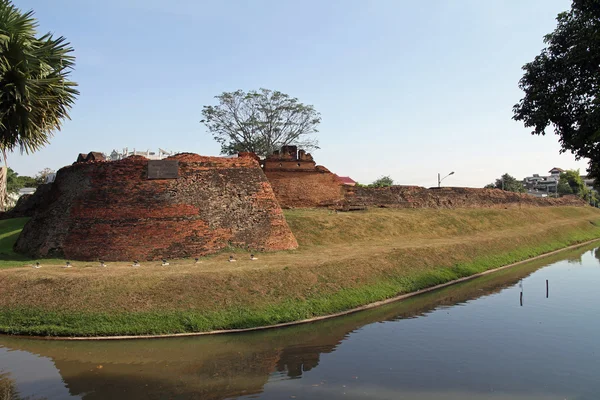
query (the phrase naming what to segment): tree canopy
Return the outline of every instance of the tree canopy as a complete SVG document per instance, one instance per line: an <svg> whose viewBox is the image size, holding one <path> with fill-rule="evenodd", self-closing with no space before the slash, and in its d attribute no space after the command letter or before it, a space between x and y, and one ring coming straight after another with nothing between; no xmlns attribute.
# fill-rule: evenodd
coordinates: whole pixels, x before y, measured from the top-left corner
<svg viewBox="0 0 600 400"><path fill-rule="evenodd" d="M0 149L6 162L6 153L18 149L22 152L29 153L38 150L48 143L54 131L60 129L62 120L69 117L68 112L78 94L75 83L68 79L74 65L73 49L63 36L55 38L50 32L38 37L36 29L38 25L32 11L22 12L12 4L11 0L0 0Z"/></svg>
<svg viewBox="0 0 600 400"><path fill-rule="evenodd" d="M392 178L389 176L382 176L376 180L369 185L369 186L374 187L387 187L392 186L394 182Z"/></svg>
<svg viewBox="0 0 600 400"><path fill-rule="evenodd" d="M578 194L582 192L585 188L585 184L581 178L579 170L567 170L560 173L559 180L559 193L564 194L566 193L561 193L561 185L565 185L568 189L568 193Z"/></svg>
<svg viewBox="0 0 600 400"><path fill-rule="evenodd" d="M225 92L217 96L218 105L204 106L202 113L203 117L202 122L220 145L222 154L235 154L242 151L247 152L253 152L260 156L267 156L285 145L295 145L309 151L318 148L318 141L310 136L318 132L317 127L321 120L320 114L316 111L312 105L306 105L284 93L265 89L246 92L240 90L233 92Z"/></svg>
<svg viewBox="0 0 600 400"><path fill-rule="evenodd" d="M48 176L54 173L55 171L49 168L44 168L44 169L38 172L34 178L37 183L38 186L47 183Z"/></svg>
<svg viewBox="0 0 600 400"><path fill-rule="evenodd" d="M521 181L519 181L508 173L505 173L493 183L486 185L485 188L499 189L507 191L523 193L527 191Z"/></svg>
<svg viewBox="0 0 600 400"><path fill-rule="evenodd" d="M18 193L20 189L27 187L37 187L38 183L35 178L27 176L21 176L9 167L7 173L7 192L14 194Z"/></svg>
<svg viewBox="0 0 600 400"><path fill-rule="evenodd" d="M526 127L533 128L532 134L544 135L546 128L552 125L561 145L561 152L570 151L579 159L589 158L588 170L589 176L598 179L600 175L600 76L598 70L600 63L600 2L596 0L573 0L571 10L558 15L556 30L543 38L546 46L534 60L523 67L524 74L519 83L519 87L524 91L525 95L513 109L515 120L523 122Z"/></svg>
<svg viewBox="0 0 600 400"><path fill-rule="evenodd" d="M560 173L557 189L558 193L562 195L572 194L576 195L589 202L592 201L597 201L596 194L586 187L585 183L580 175L580 170L567 170Z"/></svg>

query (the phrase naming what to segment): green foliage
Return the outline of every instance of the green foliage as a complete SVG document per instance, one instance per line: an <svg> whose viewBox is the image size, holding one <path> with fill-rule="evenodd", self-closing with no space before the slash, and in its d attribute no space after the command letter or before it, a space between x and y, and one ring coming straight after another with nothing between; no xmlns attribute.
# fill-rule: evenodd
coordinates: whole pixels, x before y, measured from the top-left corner
<svg viewBox="0 0 600 400"><path fill-rule="evenodd" d="M295 321L341 312L367 304L420 290L521 261L575 244L595 239L600 233L598 227L589 227L585 230L569 229L542 235L533 235L524 243L520 243L511 250L482 249L474 251L469 260L442 267L434 265L405 268L354 286L318 293L312 293L305 298L281 298L254 307L242 307L236 306L224 307L217 311L209 310L168 310L158 309L152 312L125 311L116 313L109 313L101 311L70 311L17 307L0 310L0 332L8 334L51 336L89 336L166 334L248 328Z"/></svg>
<svg viewBox="0 0 600 400"><path fill-rule="evenodd" d="M559 177L558 192L561 194L574 194L580 196L584 193L586 188L584 183L580 175L579 170L566 170L568 171L561 172Z"/></svg>
<svg viewBox="0 0 600 400"><path fill-rule="evenodd" d="M33 18L33 10L23 13L12 4L10 0L0 0L0 95L2 99L0 106L0 149L6 159L6 152L18 149L22 152L29 153L38 150L48 143L55 130L59 130L63 119L69 117L68 112L79 92L75 89L76 83L69 81L69 75L74 66L73 50L63 36L56 38L50 33L38 37L36 29L39 23Z"/></svg>
<svg viewBox="0 0 600 400"><path fill-rule="evenodd" d="M561 173L559 178L558 191L559 194L564 195L571 194L576 195L590 203L594 203L598 201L597 197L597 193L586 187L585 183L580 175L580 170L568 170Z"/></svg>
<svg viewBox="0 0 600 400"><path fill-rule="evenodd" d="M573 190L570 185L567 182L561 181L560 180L557 186L557 192L561 195L565 195L574 194Z"/></svg>
<svg viewBox="0 0 600 400"><path fill-rule="evenodd" d="M50 174L54 173L54 171L49 168L44 168L44 169L38 172L35 177L35 180L37 184L36 186L38 186L46 183L47 179Z"/></svg>
<svg viewBox="0 0 600 400"><path fill-rule="evenodd" d="M19 176L15 171L8 167L7 172L7 192L14 194L18 193L20 189L27 187L37 187L38 185L37 181L33 178L28 176Z"/></svg>
<svg viewBox="0 0 600 400"><path fill-rule="evenodd" d="M485 188L492 189L499 189L507 191L522 193L526 192L526 190L522 183L512 176L505 172L500 178L496 179L495 183L491 183L485 186Z"/></svg>
<svg viewBox="0 0 600 400"><path fill-rule="evenodd" d="M16 261L25 261L29 259L24 256L17 254L13 251L13 247L25 224L30 218L18 218L14 219L0 220L0 269L10 264L14 265Z"/></svg>
<svg viewBox="0 0 600 400"><path fill-rule="evenodd" d="M382 176L376 180L369 185L371 187L387 187L392 186L394 182L392 178L389 176Z"/></svg>
<svg viewBox="0 0 600 400"><path fill-rule="evenodd" d="M598 101L598 92L600 85L600 75L597 70L600 63L600 6L597 0L573 0L571 10L557 15L558 24L556 30L543 38L546 46L534 60L523 67L524 73L519 85L526 95L513 108L515 120L522 121L526 127L533 128L532 134L544 135L546 128L552 125L562 147L561 152L570 151L578 158L589 158L588 171L590 177L600 178L600 108L600 101Z"/></svg>
<svg viewBox="0 0 600 400"><path fill-rule="evenodd" d="M321 120L320 114L316 111L312 105L306 105L284 93L265 89L257 91L245 92L241 90L233 92L225 92L215 98L220 102L215 106L204 106L202 112L203 118L200 122L204 123L214 138L221 146L221 153L226 154L235 154L239 152L253 152L260 156L267 156L285 145L296 145L306 150L317 149L319 144L316 139L309 136L318 132L317 127Z"/></svg>

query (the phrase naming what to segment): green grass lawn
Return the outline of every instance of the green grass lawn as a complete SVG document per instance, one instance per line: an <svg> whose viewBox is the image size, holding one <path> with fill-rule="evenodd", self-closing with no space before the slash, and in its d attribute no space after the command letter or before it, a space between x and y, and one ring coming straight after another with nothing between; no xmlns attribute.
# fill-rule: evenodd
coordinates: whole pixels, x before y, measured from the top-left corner
<svg viewBox="0 0 600 400"><path fill-rule="evenodd" d="M21 231L29 218L18 218L14 219L0 220L0 268L8 266L22 265L24 263L31 262L31 260L24 256L17 254L13 251L13 247Z"/></svg>
<svg viewBox="0 0 600 400"><path fill-rule="evenodd" d="M128 262L113 262L105 269L92 262L74 262L71 269L61 268L65 260L41 260L44 269L7 268L31 264L35 261L14 253L12 247L26 219L0 221L0 301L0 332L14 334L80 336L193 332L267 325L330 314L446 282L600 237L600 211L584 207L526 207L506 209L468 209L446 210L422 209L374 209L366 212L333 214L323 210L287 210L286 218L300 245L299 250L261 253L258 261L245 261L245 254L233 265L227 262L228 253L214 255L197 264L192 260L172 260L170 267L162 268L155 262L143 262L142 268L132 268Z"/></svg>
<svg viewBox="0 0 600 400"><path fill-rule="evenodd" d="M16 218L12 219L0 220L0 269L15 267L20 267L26 265L30 265L40 260L36 260L14 252L13 247L19 235L29 218ZM51 263L59 263L63 260L50 259L44 261Z"/></svg>

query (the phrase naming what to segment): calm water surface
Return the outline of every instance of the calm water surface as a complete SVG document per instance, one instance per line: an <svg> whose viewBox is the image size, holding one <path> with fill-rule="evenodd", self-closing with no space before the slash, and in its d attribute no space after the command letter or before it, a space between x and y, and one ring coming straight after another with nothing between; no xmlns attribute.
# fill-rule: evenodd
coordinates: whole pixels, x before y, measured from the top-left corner
<svg viewBox="0 0 600 400"><path fill-rule="evenodd" d="M14 399L300 399L383 399L452 400L557 399L600 400L600 248L586 248L517 267L402 302L341 318L292 328L254 333L178 339L96 342L65 342L29 340L0 336L0 400L10 391L16 393ZM550 288L546 294L546 279Z"/></svg>

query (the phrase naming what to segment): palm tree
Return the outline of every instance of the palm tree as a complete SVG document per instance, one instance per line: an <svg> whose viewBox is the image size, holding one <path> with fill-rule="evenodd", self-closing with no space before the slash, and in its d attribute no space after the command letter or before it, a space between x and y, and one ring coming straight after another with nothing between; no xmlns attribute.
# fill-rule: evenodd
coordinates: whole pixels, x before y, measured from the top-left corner
<svg viewBox="0 0 600 400"><path fill-rule="evenodd" d="M55 130L59 130L64 119L69 117L68 112L79 92L74 88L78 85L68 79L74 65L73 49L63 36L55 38L50 33L37 37L36 29L38 24L31 11L23 13L8 0L0 0L0 151L6 165L7 153L18 149L22 153L32 153L47 145Z"/></svg>

